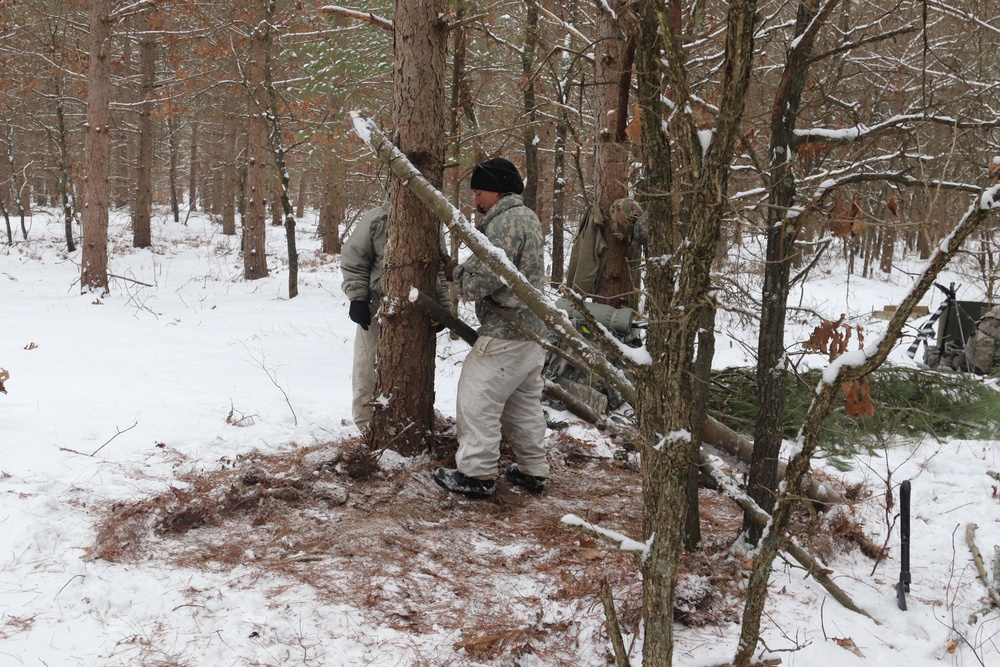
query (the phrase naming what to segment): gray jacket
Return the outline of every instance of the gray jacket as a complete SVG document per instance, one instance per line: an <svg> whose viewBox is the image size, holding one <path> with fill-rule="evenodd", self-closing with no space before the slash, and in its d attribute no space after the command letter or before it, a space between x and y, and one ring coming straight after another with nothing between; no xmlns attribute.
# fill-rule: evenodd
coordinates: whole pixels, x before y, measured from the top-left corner
<svg viewBox="0 0 1000 667"><path fill-rule="evenodd" d="M344 244L341 259L341 270L343 278L342 289L350 300L366 300L370 303L373 316L377 313L382 294L382 282L387 234L386 226L388 214L387 205L381 205L364 213L351 234ZM439 271L437 286L437 300L443 306L450 309L451 304L443 272ZM442 253L447 254L443 233L440 240Z"/></svg>
<svg viewBox="0 0 1000 667"><path fill-rule="evenodd" d="M475 301L477 316L481 324L478 332L480 336L489 336L509 340L532 340L530 337L492 309L497 307L510 314L543 338L546 330L544 323L513 293L504 280L475 255L455 269L454 277L461 299ZM492 207L477 226L497 248L501 249L532 285L541 291L544 281L544 242L540 223L535 213L524 204L520 195L511 194L504 197Z"/></svg>

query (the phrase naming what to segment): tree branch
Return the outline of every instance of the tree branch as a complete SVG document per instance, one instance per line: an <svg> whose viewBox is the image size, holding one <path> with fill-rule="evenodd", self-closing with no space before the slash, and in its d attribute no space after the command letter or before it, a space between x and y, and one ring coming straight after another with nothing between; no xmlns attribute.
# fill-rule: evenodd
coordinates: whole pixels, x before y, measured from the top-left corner
<svg viewBox="0 0 1000 667"><path fill-rule="evenodd" d="M323 13L342 17L360 21L390 32L394 30L394 26L393 21L371 13L334 5L330 5L320 8Z"/></svg>

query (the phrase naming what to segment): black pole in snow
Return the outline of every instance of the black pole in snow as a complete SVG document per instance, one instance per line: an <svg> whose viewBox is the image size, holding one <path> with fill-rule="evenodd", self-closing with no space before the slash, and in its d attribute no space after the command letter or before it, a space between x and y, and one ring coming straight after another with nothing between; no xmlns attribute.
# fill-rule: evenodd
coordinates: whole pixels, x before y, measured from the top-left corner
<svg viewBox="0 0 1000 667"><path fill-rule="evenodd" d="M911 579L909 557L910 527L910 500L911 484L909 480L904 480L900 487L900 500L901 520L900 527L901 549L901 567L900 578L897 584L897 602L899 609L906 611L907 607L905 594L909 592Z"/></svg>

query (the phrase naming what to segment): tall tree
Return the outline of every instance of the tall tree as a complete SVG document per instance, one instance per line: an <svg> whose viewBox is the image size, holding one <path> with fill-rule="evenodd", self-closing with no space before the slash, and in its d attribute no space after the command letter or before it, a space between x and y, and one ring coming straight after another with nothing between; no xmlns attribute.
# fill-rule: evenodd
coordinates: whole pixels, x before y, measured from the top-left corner
<svg viewBox="0 0 1000 667"><path fill-rule="evenodd" d="M713 130L708 145L703 148L691 77L680 23L672 11L680 5L644 0L638 4L639 22L636 59L641 112L644 183L648 193L650 255L670 260L647 262L647 291L649 303L647 345L652 361L637 377L640 437L642 441L643 533L650 546L643 563L644 665L672 665L674 585L689 506L689 479L699 444L692 435L699 432L697 398L700 394L694 369L700 331L706 322L704 311L711 306L711 271L727 205L727 188L753 62L754 0L731 0L725 19L725 47L718 68L721 78L711 84L717 105L710 120ZM684 111L667 115L663 100L667 94L672 108ZM663 125L669 123L671 142Z"/></svg>
<svg viewBox="0 0 1000 667"><path fill-rule="evenodd" d="M627 4L624 0L615 0L600 7L596 22L596 40L594 58L594 115L596 124L594 138L594 204L605 222L602 232L607 248L603 269L598 284L599 300L617 307L638 305L638 293L632 276L637 257L631 238L623 238L615 234L609 222L610 207L616 200L628 196L629 143L625 130L628 120L628 104L635 44L626 37L626 29L632 30L625 19Z"/></svg>
<svg viewBox="0 0 1000 667"><path fill-rule="evenodd" d="M267 55L270 26L267 21L267 0L254 0L249 24L250 38L249 60L246 66L246 99L249 128L247 148L245 195L245 212L243 218L243 240L244 276L248 281L268 276L266 256L266 227L267 191L266 162L268 158L268 126L257 101L258 97L264 97L263 89L265 84Z"/></svg>
<svg viewBox="0 0 1000 667"><path fill-rule="evenodd" d="M153 166L153 118L156 54L156 45L153 34L150 29L150 11L139 12L136 23L140 42L139 53L140 70L139 101L138 142L136 173L136 187L132 210L133 247L144 248L151 246L151 225L153 196L152 170Z"/></svg>
<svg viewBox="0 0 1000 667"><path fill-rule="evenodd" d="M440 265L439 222L416 198L394 180L390 188L391 202L387 228L387 246L383 282L382 324L377 353L376 393L386 400L372 415L371 443L379 447L388 447L408 455L426 448L426 435L433 425L434 385L434 336L428 316L410 306L408 295L414 287L427 294L433 293ZM446 141L445 79L448 30L445 0L397 0L394 19L393 116L400 149L438 189L442 186Z"/></svg>
<svg viewBox="0 0 1000 667"><path fill-rule="evenodd" d="M87 107L87 124L85 130L85 170L81 274L81 288L92 291L109 292L108 267L108 234L109 200L108 194L110 139L110 122L109 105L111 46L111 0L89 0L89 56Z"/></svg>

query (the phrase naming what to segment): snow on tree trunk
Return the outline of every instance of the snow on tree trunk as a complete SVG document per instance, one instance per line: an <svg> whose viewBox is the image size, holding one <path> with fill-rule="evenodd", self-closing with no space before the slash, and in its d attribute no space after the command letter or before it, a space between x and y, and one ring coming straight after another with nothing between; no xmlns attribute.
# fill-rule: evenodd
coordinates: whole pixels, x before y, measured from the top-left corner
<svg viewBox="0 0 1000 667"><path fill-rule="evenodd" d="M256 101L264 81L266 53L266 32L269 28L266 22L266 9L258 4L259 10L257 14L260 20L251 30L250 60L247 66L249 91L247 97L247 108L250 119L247 155L247 171L245 187L245 212L243 218L244 277L248 280L260 279L269 275L266 260L266 225L267 191L266 164L268 149L268 128Z"/></svg>

